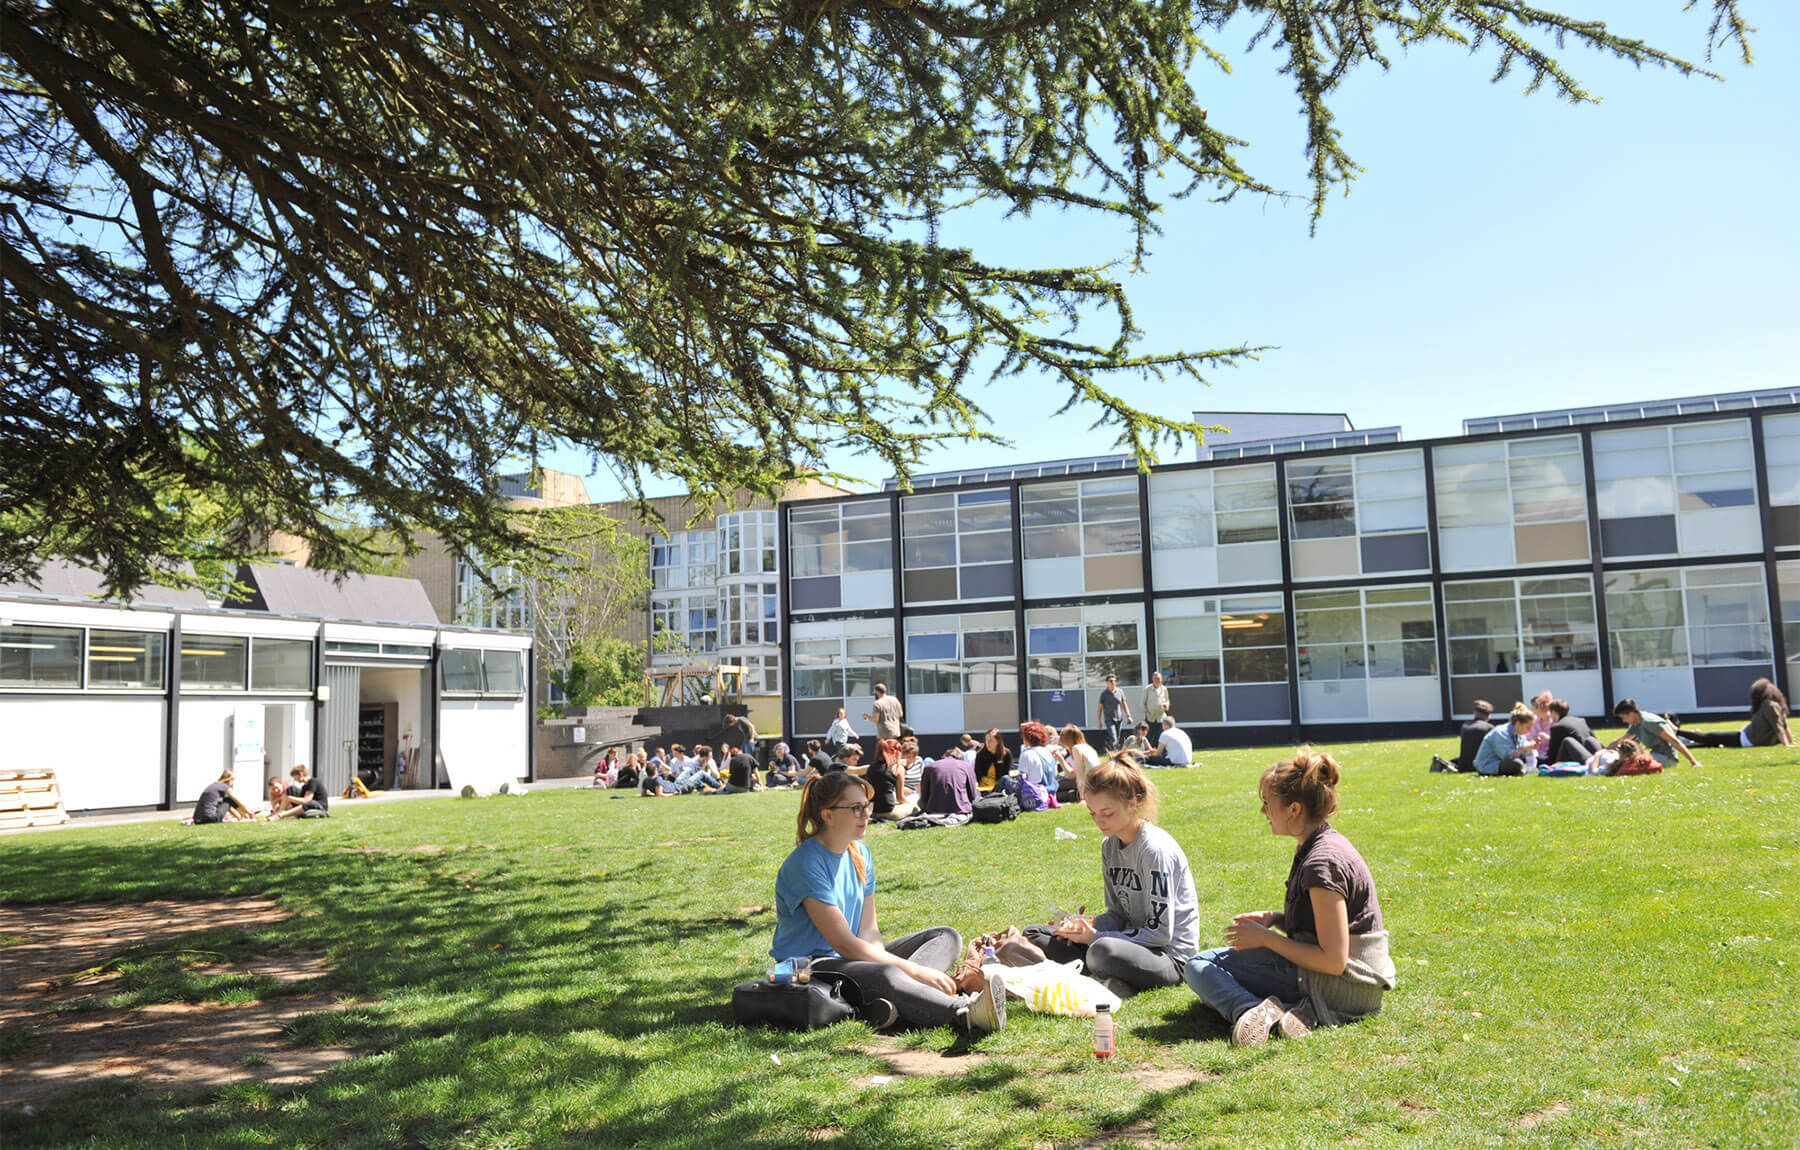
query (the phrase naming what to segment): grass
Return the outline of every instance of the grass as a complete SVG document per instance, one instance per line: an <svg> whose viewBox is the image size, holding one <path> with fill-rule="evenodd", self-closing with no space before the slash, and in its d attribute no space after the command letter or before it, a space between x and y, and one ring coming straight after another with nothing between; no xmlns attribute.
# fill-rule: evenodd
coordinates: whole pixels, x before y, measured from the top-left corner
<svg viewBox="0 0 1800 1150"><path fill-rule="evenodd" d="M1791 1146L1800 1105L1800 815L1794 751L1703 751L1704 766L1636 779L1490 780L1425 773L1433 742L1344 745L1341 827L1372 863L1401 978L1379 1017L1299 1042L1237 1051L1185 987L1138 996L1119 1015L1118 1057L1095 1065L1086 1022L1014 1012L1008 1029L971 1045L986 1059L960 1075L867 1080L891 1073L860 1022L804 1034L736 1029L729 1023L729 987L766 968L774 871L792 843L794 794L654 800L561 790L508 798L340 806L332 820L195 829L154 822L0 840L0 902L274 895L294 915L241 943L264 954L326 950L348 1009L304 1017L290 1029L295 1044L350 1044L360 1055L305 1087L245 1084L199 1099L88 1087L32 1114L0 1114L4 1145L532 1146L1038 1146L1132 1138L1174 1145L1317 1144ZM1099 904L1098 836L1079 807L999 826L871 835L888 934L945 921L965 933L1040 920L1051 905ZM1292 841L1272 839L1256 813L1255 778L1276 750L1210 751L1201 769L1163 772L1163 823L1187 849L1209 932L1238 910L1279 906ZM138 1000L220 996L149 958L133 969ZM899 1035L902 1045L936 1051L959 1045L945 1030ZM1056 825L1079 832L1076 842L1053 842ZM0 1059L29 1039L8 1035Z"/></svg>

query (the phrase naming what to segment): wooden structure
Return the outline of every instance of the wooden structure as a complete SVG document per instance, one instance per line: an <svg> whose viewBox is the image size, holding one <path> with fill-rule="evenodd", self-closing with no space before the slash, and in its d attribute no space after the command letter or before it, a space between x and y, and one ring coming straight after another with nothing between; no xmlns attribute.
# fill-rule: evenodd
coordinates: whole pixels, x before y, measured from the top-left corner
<svg viewBox="0 0 1800 1150"><path fill-rule="evenodd" d="M732 664L704 664L667 668L654 668L646 674L646 706L701 706L708 696L714 706L736 701L741 697L744 666Z"/></svg>
<svg viewBox="0 0 1800 1150"><path fill-rule="evenodd" d="M60 825L69 821L53 769L0 771L0 830Z"/></svg>

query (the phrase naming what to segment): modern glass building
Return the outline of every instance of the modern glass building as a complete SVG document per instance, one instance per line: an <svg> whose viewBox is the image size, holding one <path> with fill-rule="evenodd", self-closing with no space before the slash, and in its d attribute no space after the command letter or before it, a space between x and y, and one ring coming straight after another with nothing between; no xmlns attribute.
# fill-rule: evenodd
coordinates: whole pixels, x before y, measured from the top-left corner
<svg viewBox="0 0 1800 1150"><path fill-rule="evenodd" d="M1789 691L1788 656L1800 657L1800 388L1470 419L1461 437L1405 443L1397 429L1239 441L1201 461L1136 472L1087 460L917 477L914 489L786 503L779 509L780 603L786 731L801 737L823 734L841 705L854 721L870 707L876 681L901 694L911 725L927 736L1014 727L1027 718L1093 727L1104 676L1116 674L1135 710L1151 671L1163 672L1177 720L1203 745L1443 731L1482 697L1503 708L1542 689L1568 699L1580 714L1603 717L1620 696L1679 715L1746 711L1748 684L1767 676Z"/></svg>

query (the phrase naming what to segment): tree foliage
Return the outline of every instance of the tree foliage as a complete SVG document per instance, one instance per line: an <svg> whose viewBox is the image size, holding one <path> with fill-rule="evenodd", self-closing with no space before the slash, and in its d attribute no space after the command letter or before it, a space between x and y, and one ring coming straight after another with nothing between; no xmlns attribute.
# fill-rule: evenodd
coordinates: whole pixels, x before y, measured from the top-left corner
<svg viewBox="0 0 1800 1150"><path fill-rule="evenodd" d="M571 666L572 655L580 646L623 631L632 610L643 608L651 585L648 542L594 505L577 505L516 512L514 522L525 534L530 544L476 557L487 586L466 608L481 613L496 602L515 601L539 638L539 656L554 676Z"/></svg>
<svg viewBox="0 0 1800 1150"><path fill-rule="evenodd" d="M1169 196L1271 191L1239 163L1229 127L1207 121L1195 84L1229 26L1277 47L1307 121L1313 207L1357 173L1329 107L1346 74L1420 40L1460 43L1570 100L1588 96L1552 53L1568 43L1687 73L1697 66L1595 24L1509 0L833 0L441 0L428 4L302 0L0 0L0 165L6 385L0 405L0 579L30 571L49 552L96 560L119 590L199 548L243 554L276 529L311 540L315 566L350 567L369 544L323 511L346 500L367 509L380 533L428 530L481 552L531 544L494 497L494 474L559 442L579 443L632 484L655 472L705 493L763 491L848 445L903 474L934 442L990 435L974 392L977 373L1041 373L1144 458L1191 426L1120 401L1107 382L1127 374L1200 373L1245 349L1144 351L1116 267L1006 267L936 242L942 215L983 199L1020 213L1051 207L1115 215L1136 230L1138 253L1156 230L1148 177L1172 173ZM1750 54L1737 0L1714 0L1710 42ZM182 509L197 493L221 513L199 534Z"/></svg>
<svg viewBox="0 0 1800 1150"><path fill-rule="evenodd" d="M572 706L641 706L644 702L644 651L642 647L617 636L579 639L570 649L566 669L552 671L551 679L564 693L567 703Z"/></svg>

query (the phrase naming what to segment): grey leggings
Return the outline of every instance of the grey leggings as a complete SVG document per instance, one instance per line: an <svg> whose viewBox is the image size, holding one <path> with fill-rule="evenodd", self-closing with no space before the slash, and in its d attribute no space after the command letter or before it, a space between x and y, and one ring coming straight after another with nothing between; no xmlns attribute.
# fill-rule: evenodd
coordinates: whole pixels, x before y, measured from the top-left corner
<svg viewBox="0 0 1800 1150"><path fill-rule="evenodd" d="M897 967L884 963L832 957L814 960L813 968L841 972L857 985L866 1007L878 998L887 999L896 1006L901 1020L910 1026L929 1027L953 1025L966 999L947 995L920 982ZM963 944L960 934L948 926L935 926L884 944L887 952L931 969L947 972L962 958Z"/></svg>
<svg viewBox="0 0 1800 1150"><path fill-rule="evenodd" d="M1048 925L1026 927L1024 931L1026 938L1045 952L1048 959L1064 963L1078 959L1083 961L1085 973L1097 979L1115 978L1138 991L1182 983L1184 964L1161 951L1118 938L1101 938L1090 944L1078 944L1055 936Z"/></svg>

